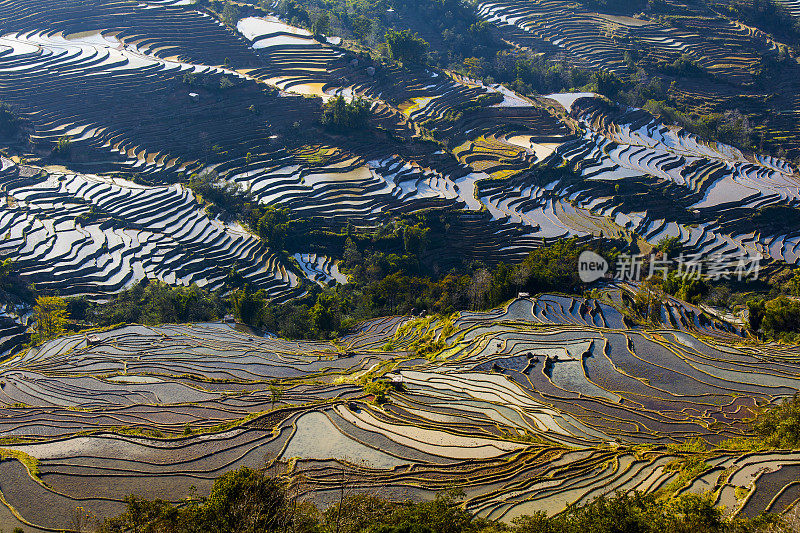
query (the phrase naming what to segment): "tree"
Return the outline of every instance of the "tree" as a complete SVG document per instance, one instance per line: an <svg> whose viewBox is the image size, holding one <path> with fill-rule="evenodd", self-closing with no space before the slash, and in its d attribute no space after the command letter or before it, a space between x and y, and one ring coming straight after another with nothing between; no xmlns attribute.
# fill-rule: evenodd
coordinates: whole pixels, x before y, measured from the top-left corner
<svg viewBox="0 0 800 533"><path fill-rule="evenodd" d="M291 485L267 476L262 472L244 468L226 473L216 481L205 503L196 502L177 508L161 500L150 501L132 497L126 498L127 509L123 515L106 521L100 530L107 533L184 533L206 531L238 533L291 531L295 533L535 533L719 533L730 532L791 531L778 515L763 515L753 519L737 517L727 521L708 495L685 494L675 497L654 494L620 493L599 497L583 505L570 505L561 513L548 517L543 511L514 519L512 526L474 516L459 501L463 494L455 491L440 493L432 501L394 503L376 495L365 494L360 486L369 465L363 462L357 469L340 462L337 476L328 475L328 493L336 499L321 515L311 503L298 503L289 491Z"/></svg>
<svg viewBox="0 0 800 533"><path fill-rule="evenodd" d="M278 6L278 10L284 15L285 19L293 25L298 26L308 25L310 22L310 16L308 10L294 0L282 0ZM273 2L264 2L263 9L269 11L273 9Z"/></svg>
<svg viewBox="0 0 800 533"><path fill-rule="evenodd" d="M526 284L531 274L531 266L525 263L520 263L513 268L512 273L512 280L515 286L518 293L520 292L522 287Z"/></svg>
<svg viewBox="0 0 800 533"><path fill-rule="evenodd" d="M662 286L662 281L660 277L653 276L640 283L639 287L634 296L634 301L633 308L643 320L658 324L661 320L662 303L664 298L664 292Z"/></svg>
<svg viewBox="0 0 800 533"><path fill-rule="evenodd" d="M341 325L341 303L335 293L324 293L319 295L315 304L309 311L312 327L320 334L324 332L337 332Z"/></svg>
<svg viewBox="0 0 800 533"><path fill-rule="evenodd" d="M491 287L492 277L489 271L485 269L480 269L473 274L471 284L469 290L469 298L473 310L476 310L480 308L485 296Z"/></svg>
<svg viewBox="0 0 800 533"><path fill-rule="evenodd" d="M240 13L239 9L236 5L226 1L223 10L221 14L221 19L227 24L231 26L235 26L238 22L240 17Z"/></svg>
<svg viewBox="0 0 800 533"><path fill-rule="evenodd" d="M472 57L473 58L466 58L464 61L464 65L466 68L469 75L474 78L478 79L482 79L485 73L487 67L487 63L485 59Z"/></svg>
<svg viewBox="0 0 800 533"><path fill-rule="evenodd" d="M13 261L11 258L0 261L0 285L4 281L10 276L13 271L14 265Z"/></svg>
<svg viewBox="0 0 800 533"><path fill-rule="evenodd" d="M374 396L374 402L379 405L389 402L388 394L391 388L390 384L386 381L382 380L380 381L371 381L364 384L363 389L365 393Z"/></svg>
<svg viewBox="0 0 800 533"><path fill-rule="evenodd" d="M274 408L275 404L281 401L283 394L283 389L273 383L268 386L269 387L271 402L272 407Z"/></svg>
<svg viewBox="0 0 800 533"><path fill-rule="evenodd" d="M102 304L88 304L80 307L74 298L69 301L71 317L81 319L80 314L76 315L72 313L83 308L87 318L98 325L108 325L122 323L162 324L167 323L207 322L221 317L225 312L225 302L220 294L207 291L193 284L188 287L172 286L162 281L144 279L139 283L117 294L110 300Z"/></svg>
<svg viewBox="0 0 800 533"><path fill-rule="evenodd" d="M341 131L349 131L362 129L367 126L369 115L369 104L361 98L357 98L348 103L341 94L336 97L329 100L323 107L323 112L319 122L331 129Z"/></svg>
<svg viewBox="0 0 800 533"><path fill-rule="evenodd" d="M611 99L615 98L623 87L623 83L621 79L614 74L610 72L602 70L597 70L594 75L594 80L597 88L597 92Z"/></svg>
<svg viewBox="0 0 800 533"><path fill-rule="evenodd" d="M410 254L421 255L424 250L427 243L427 236L429 229L422 226L422 224L418 224L413 226L409 225L404 226L403 231L403 239L405 252Z"/></svg>
<svg viewBox="0 0 800 533"><path fill-rule="evenodd" d="M354 240L350 237L348 237L345 242L345 243L342 261L344 266L349 269L359 266L363 262L363 257L359 250L359 249Z"/></svg>
<svg viewBox="0 0 800 533"><path fill-rule="evenodd" d="M394 60L410 65L419 65L425 63L425 55L429 46L427 42L416 34L407 29L399 32L390 29L385 36L390 57Z"/></svg>
<svg viewBox="0 0 800 533"><path fill-rule="evenodd" d="M59 297L48 297L42 296L37 299L34 308L34 318L36 321L36 328L33 337L33 342L37 344L55 338L64 333L67 320L67 304L65 300Z"/></svg>
<svg viewBox="0 0 800 533"><path fill-rule="evenodd" d="M793 277L789 280L788 285L789 292L794 296L800 296L800 268L794 272Z"/></svg>
<svg viewBox="0 0 800 533"><path fill-rule="evenodd" d="M772 334L777 335L785 333L796 333L800 332L800 301L783 296L781 296L765 303L764 316L762 325L765 331Z"/></svg>
<svg viewBox="0 0 800 533"><path fill-rule="evenodd" d="M363 16L359 16L351 20L351 30L359 39L363 40L367 38L370 34L373 26L372 20Z"/></svg>
<svg viewBox="0 0 800 533"><path fill-rule="evenodd" d="M690 303L695 304L699 302L700 298L708 292L709 288L709 284L698 276L693 276L686 274L678 275L674 271L669 273L664 281L663 287L665 292Z"/></svg>
<svg viewBox="0 0 800 533"><path fill-rule="evenodd" d="M764 300L756 300L754 299L747 302L748 310L748 320L751 330L755 332L760 331L766 308Z"/></svg>
<svg viewBox="0 0 800 533"><path fill-rule="evenodd" d="M232 291L231 296L231 301L235 316L242 323L255 327L262 327L267 323L268 303L268 297L266 293L263 289L255 292L251 291L249 285L245 285L244 289Z"/></svg>
<svg viewBox="0 0 800 533"><path fill-rule="evenodd" d="M20 119L10 106L4 102L0 102L0 136L7 137L12 137L19 131Z"/></svg>
<svg viewBox="0 0 800 533"><path fill-rule="evenodd" d="M286 519L285 513L287 505L285 489L277 479L265 476L264 472L245 468L226 473L215 482L206 504L206 524L211 530L244 533L258 533L283 531Z"/></svg>
<svg viewBox="0 0 800 533"><path fill-rule="evenodd" d="M315 18L312 24L312 31L315 36L320 36L327 35L330 30L330 19L327 13L323 12L316 17Z"/></svg>
<svg viewBox="0 0 800 533"><path fill-rule="evenodd" d="M53 151L53 155L60 158L64 159L68 159L70 157L72 148L71 139L69 136L65 135L58 139L56 146Z"/></svg>
<svg viewBox="0 0 800 533"><path fill-rule="evenodd" d="M261 211L255 227L257 233L261 239L265 241L270 248L277 251L283 249L290 224L288 209L282 209L271 206L268 206Z"/></svg>
<svg viewBox="0 0 800 533"><path fill-rule="evenodd" d="M103 524L101 530L106 533L121 533L129 531L140 533L159 531L174 531L174 528L165 527L168 522L167 516L173 508L169 503L159 499L151 501L131 495L125 498L126 510L122 515L106 520Z"/></svg>
<svg viewBox="0 0 800 533"><path fill-rule="evenodd" d="M382 531L397 533L406 532L421 533L425 532L448 533L458 533L472 531L481 531L481 520L474 516L459 505L459 501L463 496L463 492L452 490L438 494L434 500L422 502L415 505L409 505L401 507L382 521L389 526Z"/></svg>
<svg viewBox="0 0 800 533"><path fill-rule="evenodd" d="M679 237L665 237L657 242L656 248L663 253L666 258L673 257L679 253L681 248L681 243Z"/></svg>
<svg viewBox="0 0 800 533"><path fill-rule="evenodd" d="M769 407L757 415L753 425L754 431L768 447L795 449L800 448L800 393L796 393L792 398L785 399L781 404Z"/></svg>
<svg viewBox="0 0 800 533"><path fill-rule="evenodd" d="M378 523L392 512L393 506L390 502L376 496L362 493L348 493L349 483L344 467L340 467L338 484L339 494L338 501L323 512L325 531L344 533L358 533L369 530L370 526Z"/></svg>

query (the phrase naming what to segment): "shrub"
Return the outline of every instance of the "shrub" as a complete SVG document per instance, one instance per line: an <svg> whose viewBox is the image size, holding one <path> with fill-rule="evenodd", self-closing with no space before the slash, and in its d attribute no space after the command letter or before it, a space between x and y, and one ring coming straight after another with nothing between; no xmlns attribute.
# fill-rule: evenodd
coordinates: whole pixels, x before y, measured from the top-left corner
<svg viewBox="0 0 800 533"><path fill-rule="evenodd" d="M800 301L785 296L781 296L765 303L762 327L768 333L777 336L781 336L787 333L796 333L800 332Z"/></svg>
<svg viewBox="0 0 800 533"><path fill-rule="evenodd" d="M58 139L57 143L52 153L56 157L63 159L67 159L70 157L72 149L71 138L65 135Z"/></svg>
<svg viewBox="0 0 800 533"><path fill-rule="evenodd" d="M104 326L122 323L136 323L149 324L199 322L206 322L220 318L225 313L225 303L223 297L200 288L194 284L187 287L173 287L159 280L144 280L138 284L117 294L109 302L88 304L85 314L87 319L100 326Z"/></svg>
<svg viewBox="0 0 800 533"><path fill-rule="evenodd" d="M20 124L20 119L11 107L7 103L0 102L0 136L11 137L15 135L19 130Z"/></svg>
<svg viewBox="0 0 800 533"><path fill-rule="evenodd" d="M393 59L408 65L417 65L425 63L425 54L429 46L427 42L416 34L407 29L400 31L389 30L385 35L389 56Z"/></svg>
<svg viewBox="0 0 800 533"><path fill-rule="evenodd" d="M748 317L749 325L752 331L756 332L760 330L763 320L766 308L764 300L760 300L752 299L747 302L748 312Z"/></svg>
<svg viewBox="0 0 800 533"><path fill-rule="evenodd" d="M756 433L768 447L800 449L800 393L791 398L784 400L781 404L767 408L757 415L753 428Z"/></svg>
<svg viewBox="0 0 800 533"><path fill-rule="evenodd" d="M48 297L42 296L36 299L36 304L34 307L34 318L36 322L36 329L32 339L33 343L37 344L55 338L64 333L67 320L67 304L65 300L59 297Z"/></svg>
<svg viewBox="0 0 800 533"><path fill-rule="evenodd" d="M364 100L360 98L356 98L351 102L346 102L343 96L340 95L335 98L330 99L324 106L320 122L328 128L339 131L352 131L366 128L369 115L369 104Z"/></svg>
<svg viewBox="0 0 800 533"><path fill-rule="evenodd" d="M290 498L283 482L247 467L223 475L215 483L205 504L191 503L179 509L161 500L150 501L131 496L125 499L126 513L104 522L101 532L112 533L127 531L173 533L216 531L222 533L293 531L297 533L326 532L351 533L617 533L695 533L702 531L707 533L773 531L788 531L781 519L773 515L765 515L754 519L738 518L726 522L709 497L691 494L665 498L637 493L602 496L584 505L571 505L562 513L549 517L541 511L514 519L512 526L474 516L460 504L461 493L452 490L441 493L432 501L395 503L379 497L355 493L345 494L346 480L331 488L341 489L342 498L321 514L311 503L299 503Z"/></svg>
<svg viewBox="0 0 800 533"><path fill-rule="evenodd" d="M363 387L364 392L374 396L376 404L380 405L388 402L388 398L387 394L391 388L390 383L384 380L380 381L373 381L366 383Z"/></svg>

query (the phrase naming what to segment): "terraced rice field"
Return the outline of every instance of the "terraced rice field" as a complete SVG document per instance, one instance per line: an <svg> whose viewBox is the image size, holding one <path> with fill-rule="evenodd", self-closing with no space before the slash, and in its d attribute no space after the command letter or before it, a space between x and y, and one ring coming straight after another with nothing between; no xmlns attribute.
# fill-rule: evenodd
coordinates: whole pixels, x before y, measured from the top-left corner
<svg viewBox="0 0 800 533"><path fill-rule="evenodd" d="M448 246L427 251L460 263L465 255L489 262L517 260L533 248L563 237L633 239L654 244L666 236L678 236L688 253L747 253L796 265L800 259L800 219L776 225L753 222L751 214L765 208L800 206L798 169L785 161L707 142L638 110L614 108L588 94L558 94L532 99L439 69L405 69L357 56L272 17L245 17L235 30L185 2L117 2L48 0L46 7L31 0L0 1L0 93L19 113L32 140L24 156L31 161L50 154L60 138L71 139L67 168L2 159L0 171L0 235L0 255L16 259L23 279L64 295L85 294L98 299L147 277L217 289L235 264L247 281L280 301L304 293L304 283L345 282L334 254L289 249L291 259L281 259L241 227L209 218L192 193L180 184L189 174L214 170L220 179L246 188L259 202L286 207L322 228L375 227L398 215L433 209L448 214ZM665 28L643 20L579 12L562 1L481 3L481 13L518 37L548 42L589 66L616 70L625 68L618 42L592 36L610 29L650 42L655 50L686 52L721 77L746 78L747 55L740 65L717 57L711 35L735 35L743 49L762 37L734 28L691 31ZM322 101L334 95L365 98L371 107L371 126L387 134L366 140L328 134L317 125ZM0 350L15 346L27 310L4 309L0 334ZM424 131L447 141L448 150L419 140Z"/></svg>
<svg viewBox="0 0 800 533"><path fill-rule="evenodd" d="M484 19L498 25L506 39L522 47L590 69L601 68L623 76L635 74L637 68L643 68L649 76L661 77L663 83L670 86L669 93L692 114L724 113L737 108L752 120L774 151L782 149L794 159L800 154L798 123L798 67L795 56L764 79L759 71L762 57L777 58L787 44L761 30L771 31L768 24L760 29L724 15L725 2L716 5L688 0L664 3L663 9L646 9L641 14L630 11L625 15L608 12L597 4L562 0L487 0L478 3L480 13ZM690 61L708 75L683 77L665 73L659 65L669 64L681 57ZM792 15L800 15L800 7L795 0L780 0ZM644 58L644 63L634 64L631 58Z"/></svg>
<svg viewBox="0 0 800 533"><path fill-rule="evenodd" d="M240 227L209 218L190 191L181 185L151 187L138 185L125 180L95 175L52 173L36 168L18 166L10 160L1 158L0 182L4 203L0 216L0 232L5 236L0 247L4 256L14 257L20 273L41 287L68 295L101 295L120 290L145 278L155 278L174 284L187 285L193 283L213 289L220 287L234 265L255 286L264 287L277 298L285 298L297 293L297 275L285 266L256 238Z"/></svg>
<svg viewBox="0 0 800 533"><path fill-rule="evenodd" d="M769 43L761 42L746 29L724 20L696 20L694 25L685 29L667 27L645 19L591 12L580 8L577 3L557 0L553 1L520 0L503 2L488 1L480 3L480 11L486 19L508 27L509 32L522 43L538 46L546 45L565 54L578 63L591 68L601 68L621 73L629 68L624 59L624 52L645 47L655 56L667 58L677 54L687 55L715 75L734 83L746 83L752 79L753 67L757 62L756 50L769 50ZM626 39L634 41L625 45Z"/></svg>
<svg viewBox="0 0 800 533"><path fill-rule="evenodd" d="M189 495L193 485L202 495L220 473L244 465L303 475L305 495L323 504L335 498L343 471L360 489L377 490L392 498L425 497L454 483L466 489L468 509L504 521L535 510L560 511L565 505L619 490L710 492L730 512L780 511L799 496L795 481L800 455L793 452L745 453L716 448L706 454L706 466L694 478L678 480L678 472L667 466L681 456L669 444L700 436L713 444L741 434L754 407L792 394L800 389L797 349L743 344L735 332L692 321L692 309L672 310L685 319L651 332L631 328L611 303L547 295L534 300L524 298L489 313L461 313L447 323L398 317L370 321L337 342L297 342L254 336L223 323L152 327L128 326L96 334L61 337L0 364L0 434L4 456L18 458L0 461L0 485L7 522L57 530L78 505L99 517L119 513L127 493L176 501ZM364 377L387 379L396 384L383 407L372 403L358 383ZM414 356L411 345L441 337L446 347L428 359ZM284 391L280 398L273 398L268 385L277 383Z"/></svg>
<svg viewBox="0 0 800 533"><path fill-rule="evenodd" d="M219 289L232 269L279 302L301 295L310 284L347 283L336 256L311 246L277 253L239 225L211 217L184 183L190 174L209 172L250 192L259 203L286 207L321 228L376 227L402 214L436 209L448 216L448 246L427 253L494 262L517 260L532 249L565 237L633 239L653 245L666 236L678 237L687 253L761 255L772 261L800 264L800 218L770 222L753 216L767 209L800 207L800 176L789 162L709 142L638 110L611 105L587 92L529 98L440 69L400 67L353 55L333 40L320 40L273 17L244 17L234 30L187 1L0 0L0 97L20 113L30 144L10 146L19 157L0 157L0 258L13 258L21 278L48 292L102 298L147 278ZM701 473L685 480L674 467L682 452L674 445L698 437L715 446L744 433L753 409L800 391L797 347L749 344L743 331L674 298L662 307L659 329L637 330L619 309L626 287L601 300L549 295L516 301L501 309L442 320L390 317L371 321L335 342L300 342L261 337L224 323L152 326L129 325L90 335L69 335L7 358L24 336L29 308L0 307L0 527L52 530L70 527L68 516L81 506L100 518L120 513L127 494L180 501L195 488L205 494L220 473L244 465L303 475L305 495L324 504L335 498L344 472L356 486L399 499L427 497L455 483L467 490L467 508L484 516L506 520L538 510L553 512L615 490L709 492L729 512L781 511L800 498L800 454L786 451L745 453L714 446ZM779 48L761 32L717 18L697 17L681 28L587 11L562 0L491 0L479 3L480 15L496 23L510 42L568 59L584 67L623 73L629 68L623 53L638 41L666 62L685 53L733 93L753 82L759 57ZM370 138L335 135L318 125L322 103L336 95L364 98L370 105ZM361 384L375 377L391 381L390 402L378 407ZM415 349L440 339L446 346L428 358L415 355ZM50 158L60 139L70 139L70 154ZM686 99L707 88L680 86ZM793 81L777 80L790 93Z"/></svg>
<svg viewBox="0 0 800 533"><path fill-rule="evenodd" d="M791 14L795 16L800 17L800 4L795 0L780 0L780 3L786 6L789 10Z"/></svg>
<svg viewBox="0 0 800 533"><path fill-rule="evenodd" d="M0 61L0 86L6 99L30 122L36 151L47 152L63 135L72 138L72 166L90 175L114 171L139 174L157 183L174 181L189 173L212 168L223 178L250 190L261 202L283 205L324 225L374 225L391 216L431 208L463 212L460 222L475 234L459 245L470 254L510 260L551 239L572 235L587 239L635 231L651 243L667 234L679 235L687 246L699 251L744 249L794 263L798 254L798 227L789 226L784 233L750 231L736 225L736 209L797 204L798 176L789 164L713 145L648 119L645 113L621 113L588 104L576 94L534 102L505 89L430 69L405 70L360 59L273 18L244 18L235 32L189 6L153 2L98 4L90 16L66 0L53 0L53 10L33 10L26 0L0 3L4 31ZM449 139L452 154L433 147L329 138L320 131L315 144L290 144L293 123L303 128L317 121L320 101L297 96L310 95L326 99L335 94L369 99L375 125L411 140L423 127ZM482 10L492 19L511 21L533 32L531 24L542 24L589 64L615 70L616 62L597 39L593 48L566 44L572 34L584 36L581 19L571 18L574 30L547 21L562 9L554 1L539 7L523 4L484 4ZM674 197L668 210L641 197L633 203L609 192L616 180L634 181L648 186L669 187ZM583 184L569 176L542 183L537 164L565 162L576 168ZM662 31L635 19L611 20L596 17L585 24L623 26L638 34ZM579 123L564 121L541 104L564 103ZM278 283L292 288L291 275L271 266ZM132 277L126 273L107 284L113 289ZM454 121L447 117L467 107L474 110ZM212 88L226 80L233 86L221 92ZM504 246L486 245L499 233ZM175 275L175 282L188 280L187 274Z"/></svg>

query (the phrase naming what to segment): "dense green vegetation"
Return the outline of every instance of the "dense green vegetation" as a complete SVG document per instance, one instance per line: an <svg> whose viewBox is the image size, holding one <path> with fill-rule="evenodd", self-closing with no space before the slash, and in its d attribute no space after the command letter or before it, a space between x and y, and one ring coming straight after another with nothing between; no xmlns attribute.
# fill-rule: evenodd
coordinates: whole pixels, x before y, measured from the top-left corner
<svg viewBox="0 0 800 533"><path fill-rule="evenodd" d="M302 222L290 218L288 209L278 207L259 204L250 192L231 182L220 179L216 172L210 171L199 174L192 174L187 181L187 186L194 191L210 216L214 217L218 216L225 220L237 219L265 242L272 250L279 251L284 248L287 236L294 226Z"/></svg>
<svg viewBox="0 0 800 533"><path fill-rule="evenodd" d="M418 65L423 63L425 59L425 54L429 45L422 38L408 30L397 31L389 30L385 35L389 57L406 65Z"/></svg>
<svg viewBox="0 0 800 533"><path fill-rule="evenodd" d="M440 494L432 501L395 503L378 496L343 491L343 497L322 512L309 502L299 501L291 480L266 476L263 472L246 468L223 474L215 483L206 499L193 499L178 507L160 500L150 501L131 496L126 499L127 509L124 514L106 521L100 529L106 533L133 531L140 533L204 532L237 533L293 532L302 533L620 533L693 533L700 531L711 533L733 532L789 531L788 526L777 516L762 516L755 519L737 518L729 522L707 497L690 494L674 497L661 497L636 493L600 497L583 506L570 506L564 513L549 517L542 512L517 518L510 525L474 516L459 505L459 492L451 491Z"/></svg>
<svg viewBox="0 0 800 533"><path fill-rule="evenodd" d="M796 341L800 333L800 301L786 296L780 296L771 300L752 300L748 302L749 320L752 331L762 330L769 338L778 338L790 342Z"/></svg>
<svg viewBox="0 0 800 533"><path fill-rule="evenodd" d="M20 119L14 110L7 104L3 102L0 102L0 137L12 137L18 133L20 126Z"/></svg>
<svg viewBox="0 0 800 533"><path fill-rule="evenodd" d="M311 222L293 218L287 209L256 204L244 190L226 185L211 174L190 179L190 186L209 203L207 208L218 216L237 217L272 249L288 258L287 247L341 246L339 269L348 276L348 284L323 287L308 282L306 296L283 303L272 302L265 291L246 286L242 277L233 268L219 294L194 287L171 287L160 281L143 282L103 302L92 303L82 297L69 300L68 317L82 326L104 326L127 322L150 324L216 320L230 312L247 325L291 338L332 338L349 330L355 323L380 316L425 313L445 315L461 310L480 310L496 307L522 291L531 293L558 292L581 294L587 288L576 275L577 256L586 248L573 240L563 240L533 251L519 264L445 263L439 253L428 253L434 243L437 250L448 240L430 216L423 214L398 220L375 229L343 228L340 234L310 231ZM800 295L800 272L781 268L771 279L752 283L734 283L699 279L670 272L666 277L656 276L643 284L630 303L634 316L645 322L659 322L663 299L668 295L696 304L707 304L731 312L748 306L751 330L771 338L793 341L800 335L800 301L791 298ZM665 240L656 247L657 252L674 258L681 248L675 240ZM617 251L609 247L602 252L613 265Z"/></svg>
<svg viewBox="0 0 800 533"><path fill-rule="evenodd" d="M70 137L66 135L59 138L52 152L52 156L60 159L64 159L69 160L72 154L72 141Z"/></svg>
<svg viewBox="0 0 800 533"><path fill-rule="evenodd" d="M343 96L340 95L335 98L330 99L323 107L323 112L320 120L322 124L332 130L342 132L349 132L363 130L367 125L369 114L369 104L364 100L360 98L353 99L351 102L346 102Z"/></svg>
<svg viewBox="0 0 800 533"><path fill-rule="evenodd" d="M0 303L20 304L24 302L33 302L34 298L34 293L33 288L21 280L12 259L8 258L0 261Z"/></svg>
<svg viewBox="0 0 800 533"><path fill-rule="evenodd" d="M426 313L448 314L458 310L491 308L515 296L520 290L535 293L552 291L580 293L584 288L575 268L578 256L585 248L573 240L564 240L532 252L518 265L499 264L491 268L478 263L455 269L438 277L425 273L417 254L424 246L426 231L421 225L405 225L400 232L405 251L398 253L386 253L377 249L376 243L348 238L340 267L349 277L349 283L312 291L310 297L275 306L263 291L252 292L247 288L235 291L232 299L237 316L244 323L278 333L282 336L328 338L339 335L361 320L388 315Z"/></svg>
<svg viewBox="0 0 800 533"><path fill-rule="evenodd" d="M32 342L36 344L55 338L64 333L67 320L67 304L62 298L51 296L41 296L36 299L36 304L33 309L36 326L35 331L32 337Z"/></svg>
<svg viewBox="0 0 800 533"><path fill-rule="evenodd" d="M123 323L136 323L152 325L166 323L204 322L222 318L226 311L227 302L218 294L201 289L194 284L187 287L169 285L159 280L142 280L144 281L115 295L106 302L91 302L83 298L73 298L68 300L69 318L90 325L106 326Z"/></svg>
<svg viewBox="0 0 800 533"><path fill-rule="evenodd" d="M754 332L759 332L769 339L778 339L788 342L796 342L800 337L800 282L800 269L788 270L780 270L770 281L770 290L766 297L759 295L750 298L747 302L748 317L750 329Z"/></svg>
<svg viewBox="0 0 800 533"><path fill-rule="evenodd" d="M563 240L533 251L521 263L488 265L476 261L453 264L433 250L443 250L449 243L446 226L433 211L402 218L374 228L343 227L338 233L316 229L312 221L295 218L288 209L258 204L249 192L218 178L214 171L191 176L187 182L213 216L238 220L287 260L295 250L334 249L334 255L341 257L340 270L348 276L348 284L324 287L308 282L306 296L281 304L270 301L266 292L245 286L244 279L232 268L220 293L211 293L195 286L172 288L161 282L143 282L103 302L91 303L81 297L69 300L69 318L83 327L91 325L104 326L126 322L150 324L215 320L231 312L244 324L292 338L332 338L349 330L356 322L385 315L430 313L446 315L459 310L493 308L523 291L531 293L558 292L580 294L586 289L576 272L577 257L584 248L574 240ZM746 284L715 282L671 273L665 277L656 276L643 285L630 304L634 314L645 322L659 322L663 298L668 294L695 304L706 304L733 312L749 304L751 329L768 337L792 341L800 330L800 302L790 298L800 295L800 272L783 268L767 280ZM674 257L681 252L678 241L667 238L656 246L657 257ZM617 251L610 247L602 252L613 265ZM18 286L0 278L0 290L6 285ZM32 301L33 293L28 289L26 299ZM11 267L4 277L12 280Z"/></svg>
<svg viewBox="0 0 800 533"><path fill-rule="evenodd" d="M68 299L68 317L83 326L107 326L122 323L138 323L149 324L199 322L219 319L229 312L242 322L253 327L274 332L288 338L332 338L345 332L359 321L387 315L427 313L448 314L458 310L491 308L511 299L520 291L534 292L582 292L585 287L578 277L576 267L578 254L586 248L573 240L564 240L532 252L518 265L500 264L491 267L476 263L453 269L439 276L431 275L429 267L421 265L419 254L424 251L428 229L421 225L397 225L394 233L373 240L356 234L347 239L341 268L349 277L349 283L323 288L310 284L308 295L282 304L271 301L265 290L253 290L234 270L229 274L224 291L231 291L227 298L221 292L213 293L195 286L173 287L158 280L146 280L115 295L106 302L91 302L84 298ZM385 249L393 244L402 247L395 253ZM274 218L275 211L269 210L267 216ZM614 250L608 250L609 257L613 257Z"/></svg>
<svg viewBox="0 0 800 533"><path fill-rule="evenodd" d="M796 394L793 398L788 399L778 405L767 408L756 417L753 427L756 434L762 441L765 446L772 448L800 449L800 394Z"/></svg>

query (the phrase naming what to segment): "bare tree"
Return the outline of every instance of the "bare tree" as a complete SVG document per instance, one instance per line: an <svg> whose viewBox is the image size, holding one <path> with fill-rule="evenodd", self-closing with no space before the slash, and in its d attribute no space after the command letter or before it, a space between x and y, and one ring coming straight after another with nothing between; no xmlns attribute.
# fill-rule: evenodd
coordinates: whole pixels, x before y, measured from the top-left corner
<svg viewBox="0 0 800 533"><path fill-rule="evenodd" d="M71 516L71 529L76 532L80 533L85 532L94 531L99 528L100 521L95 515L81 506L75 508L75 509Z"/></svg>
<svg viewBox="0 0 800 533"><path fill-rule="evenodd" d="M365 460L354 461L346 459L339 462L335 476L336 480L337 499L336 504L325 512L325 520L331 533L351 533L361 530L370 524L362 522L377 514L375 509L386 507L386 501L377 497L379 491L365 487L360 483L364 476L359 470L363 468L370 468L369 462Z"/></svg>
<svg viewBox="0 0 800 533"><path fill-rule="evenodd" d="M480 269L475 272L472 277L472 281L468 292L472 309L477 310L491 287L492 277L490 273L487 269Z"/></svg>
<svg viewBox="0 0 800 533"><path fill-rule="evenodd" d="M517 293L519 293L524 285L528 280L531 274L532 270L530 266L524 263L520 263L513 268L512 275L512 280L517 288Z"/></svg>

